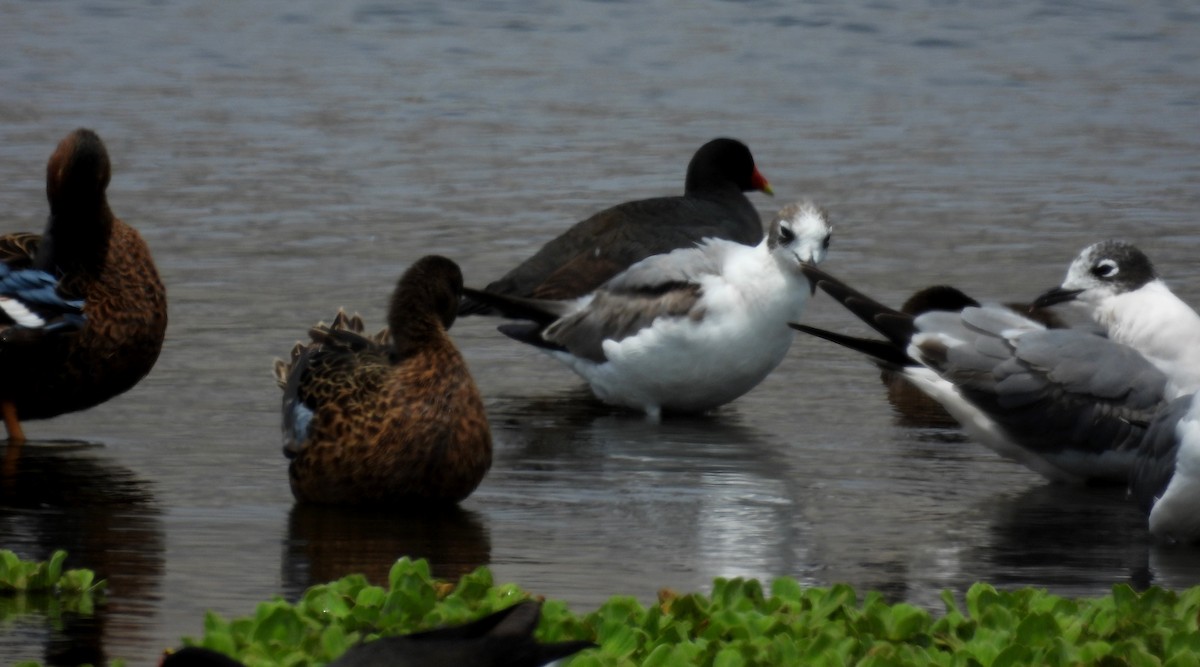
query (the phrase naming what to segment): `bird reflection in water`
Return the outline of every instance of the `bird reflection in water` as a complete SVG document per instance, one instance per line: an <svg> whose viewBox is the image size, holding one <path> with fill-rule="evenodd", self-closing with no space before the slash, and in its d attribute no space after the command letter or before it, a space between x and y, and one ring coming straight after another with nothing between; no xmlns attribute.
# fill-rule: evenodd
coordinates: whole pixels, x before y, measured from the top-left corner
<svg viewBox="0 0 1200 667"><path fill-rule="evenodd" d="M29 441L20 447L6 446L3 453L5 464L0 479L0 532L4 546L25 559L46 560L59 548L69 553L64 568L86 568L95 571L98 579L106 580L105 604L96 606L93 616L64 613L60 622L39 628L23 624L15 631L0 635L0 654L17 659L39 660L48 665L105 664L107 653L126 654L126 648L151 643L145 620L154 614L165 566L165 547L160 512L149 485L131 471L102 457L102 449L86 443L40 442ZM22 654L41 643L42 656Z"/></svg>
<svg viewBox="0 0 1200 667"><path fill-rule="evenodd" d="M396 560L404 556L428 559L434 578L454 580L489 562L491 553L490 535L482 519L474 512L455 506L406 511L392 509L368 510L298 504L291 509L283 563L285 594L296 597L310 586L335 580L352 573L365 575L372 584L387 586L389 570Z"/></svg>

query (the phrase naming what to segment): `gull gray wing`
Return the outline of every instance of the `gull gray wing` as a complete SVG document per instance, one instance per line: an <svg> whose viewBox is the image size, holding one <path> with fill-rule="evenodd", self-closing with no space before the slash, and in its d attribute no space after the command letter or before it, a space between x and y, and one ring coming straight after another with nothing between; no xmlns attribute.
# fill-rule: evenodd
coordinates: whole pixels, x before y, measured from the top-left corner
<svg viewBox="0 0 1200 667"><path fill-rule="evenodd" d="M672 287L684 283L697 283L705 276L720 274L726 254L734 242L718 239L706 239L694 247L682 248L666 253L648 257L636 263L604 284L602 290L616 294L640 294L667 291Z"/></svg>
<svg viewBox="0 0 1200 667"><path fill-rule="evenodd" d="M1130 491L1134 498L1147 513L1152 509L1157 499L1163 495L1174 474L1177 455L1181 444L1177 430L1178 425L1192 407L1194 395L1187 395L1170 402L1150 424L1143 438L1140 452L1130 479Z"/></svg>
<svg viewBox="0 0 1200 667"><path fill-rule="evenodd" d="M602 347L605 340L619 341L634 335L661 317L690 317L699 321L705 314L697 307L702 291L700 281L706 276L719 274L731 241L709 239L699 245L649 257L635 264L606 283L588 299L561 301L518 297L465 288L463 293L476 303L497 310L506 317L531 320L532 324L506 325L500 328L503 333L522 342L553 350L566 351L575 356L599 363L607 360Z"/></svg>
<svg viewBox="0 0 1200 667"><path fill-rule="evenodd" d="M564 348L574 355L599 363L607 360L602 346L605 340L620 341L636 334L662 317L688 317L698 321L704 317L703 309L697 306L702 292L699 284L688 282L672 282L658 284L635 290L614 291L600 290L587 307L552 324L541 333L547 342Z"/></svg>
<svg viewBox="0 0 1200 667"><path fill-rule="evenodd" d="M909 352L957 387L964 397L1002 428L1014 442L1068 470L1088 471L1084 476L1125 481L1148 423L1165 403L1166 376L1135 350L1084 331L1068 329L1047 330L1039 324L999 307L967 308L962 314L932 313L916 318L917 331Z"/></svg>
<svg viewBox="0 0 1200 667"><path fill-rule="evenodd" d="M704 317L703 310L698 307L702 292L700 281L706 276L719 275L726 253L733 242L719 239L707 239L696 247L680 249L646 258L610 280L597 292L589 304L579 311L561 319L545 329L542 335L547 342L563 347L576 356L599 362L606 360L602 347L605 340L619 341L634 335L662 317L689 317L698 321Z"/></svg>

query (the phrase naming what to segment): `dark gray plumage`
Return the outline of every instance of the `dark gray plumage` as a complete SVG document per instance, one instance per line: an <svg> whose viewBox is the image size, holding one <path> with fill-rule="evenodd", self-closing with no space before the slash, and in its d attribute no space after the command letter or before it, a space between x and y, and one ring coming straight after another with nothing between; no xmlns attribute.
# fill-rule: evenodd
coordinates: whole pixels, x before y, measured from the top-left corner
<svg viewBox="0 0 1200 667"><path fill-rule="evenodd" d="M532 601L525 601L465 624L394 637L382 638L353 646L328 667L539 667L596 645L588 641L571 641L541 644L532 637L540 619L541 603ZM241 663L213 650L197 647L187 647L165 654L159 667L244 667Z"/></svg>
<svg viewBox="0 0 1200 667"><path fill-rule="evenodd" d="M1142 442L1142 448L1130 479L1130 493L1143 509L1149 513L1170 482L1175 471L1175 461L1180 448L1180 440L1177 435L1178 424L1188 413L1195 397L1190 395L1171 401L1149 425Z"/></svg>
<svg viewBox="0 0 1200 667"><path fill-rule="evenodd" d="M466 624L397 637L384 638L360 644L350 649L327 667L538 667L594 646L589 641L573 641L543 644L532 638L540 619L541 603L526 601Z"/></svg>
<svg viewBox="0 0 1200 667"><path fill-rule="evenodd" d="M1130 480L1130 493L1149 514L1149 527L1151 534L1160 539L1173 542L1200 543L1200 393L1179 398L1169 404L1151 424L1142 444L1140 455Z"/></svg>
<svg viewBox="0 0 1200 667"><path fill-rule="evenodd" d="M718 138L701 145L688 164L683 195L630 201L607 208L580 222L545 244L537 253L485 288L487 292L508 296L556 300L574 299L588 294L624 270L647 257L689 247L707 238L719 238L754 246L763 238L763 224L755 207L743 193L757 190L771 195L770 185L757 169L752 154L742 142L727 138ZM476 301L468 294L461 304L460 314L486 313L491 307Z"/></svg>
<svg viewBox="0 0 1200 667"><path fill-rule="evenodd" d="M823 271L806 266L805 275L888 339L884 341L847 336L800 325L791 326L864 353L910 382L941 404L970 434L999 453L1016 460L1051 479L1074 482L1095 481L1127 483L1146 426L1169 398L1167 376L1137 351L1083 329L1050 329L1003 306L966 307L956 312L932 311L916 317L884 306Z"/></svg>
<svg viewBox="0 0 1200 667"><path fill-rule="evenodd" d="M1049 330L1002 307L965 308L961 314L931 313L916 318L912 350L922 362L954 386L965 400L994 423L1010 441L1058 469L1038 470L1059 479L1126 482L1148 423L1166 402L1167 377L1136 351L1089 332L1073 329Z"/></svg>

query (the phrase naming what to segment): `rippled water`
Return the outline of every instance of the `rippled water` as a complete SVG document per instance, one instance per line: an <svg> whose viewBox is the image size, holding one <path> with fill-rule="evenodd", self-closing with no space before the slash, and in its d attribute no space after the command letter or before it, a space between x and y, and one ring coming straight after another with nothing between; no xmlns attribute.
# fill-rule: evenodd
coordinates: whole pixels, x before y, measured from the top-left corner
<svg viewBox="0 0 1200 667"><path fill-rule="evenodd" d="M817 586L842 581L936 608L940 589L962 590L975 580L1098 596L1118 581L1179 587L1200 583L1200 553L1148 544L1142 518L1119 490L1058 488L950 430L908 428L894 414L870 365L821 341L799 339L782 367L753 393L707 417L652 424L596 405L566 368L495 333L491 320L465 319L453 331L486 397L497 443L496 465L477 493L449 517L400 517L293 508L279 449L278 399L269 368L312 323L345 305L381 325L385 300L401 270L417 257L436 251L460 261L471 284L484 285L576 219L617 201L678 192L690 153L710 137L729 134L748 142L779 198L753 197L765 215L787 200L811 195L830 209L838 227L826 268L891 303L931 282L950 282L985 298L1031 296L1059 282L1069 260L1088 242L1115 235L1139 242L1182 296L1200 305L1196 218L1200 198L1200 12L1183 2L768 2L172 2L11 2L0 5L0 231L38 230L44 222L44 163L59 137L78 125L93 127L106 139L115 167L109 201L150 242L169 290L172 325L157 369L133 391L95 410L26 426L32 442L0 490L0 545L34 558L67 547L73 566L92 567L111 582L110 600L99 616L51 629L35 614L0 622L0 654L8 661L125 658L133 665L152 665L160 649L201 632L204 609L242 616L260 600L359 570L379 578L399 554L426 556L444 577L487 563L499 578L586 610L615 593L651 599L658 588L704 589L714 575L793 576ZM819 297L805 315L817 325L851 330L851 316Z"/></svg>

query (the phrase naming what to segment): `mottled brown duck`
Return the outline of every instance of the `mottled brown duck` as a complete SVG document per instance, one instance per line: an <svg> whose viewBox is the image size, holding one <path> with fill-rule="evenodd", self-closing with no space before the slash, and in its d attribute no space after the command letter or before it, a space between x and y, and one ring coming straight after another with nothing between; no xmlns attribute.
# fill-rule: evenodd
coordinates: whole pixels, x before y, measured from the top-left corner
<svg viewBox="0 0 1200 667"><path fill-rule="evenodd" d="M50 212L43 234L17 233L0 236L0 260L10 272L38 271L56 283L53 291L66 303L82 306L82 317L73 316L68 309L47 320L48 326L32 326L15 318L0 319L0 406L11 443L24 441L21 421L41 419L93 407L131 388L151 371L160 353L167 324L166 294L147 245L137 231L112 214L105 194L111 178L111 165L105 145L93 131L79 128L63 138L48 161L46 186Z"/></svg>
<svg viewBox="0 0 1200 667"><path fill-rule="evenodd" d="M335 505L453 503L466 498L479 484L492 462L491 436L482 400L465 361L446 332L455 320L462 287L460 267L444 257L427 256L414 263L400 278L389 303L388 328L374 336L363 335L363 321L340 310L331 325L319 324L308 332L312 342L296 344L289 361L276 360L275 375L283 394L283 442L285 455L291 458L289 477L294 497L301 502Z"/></svg>

